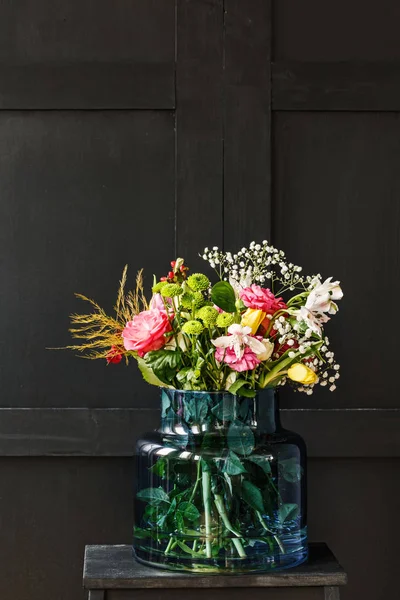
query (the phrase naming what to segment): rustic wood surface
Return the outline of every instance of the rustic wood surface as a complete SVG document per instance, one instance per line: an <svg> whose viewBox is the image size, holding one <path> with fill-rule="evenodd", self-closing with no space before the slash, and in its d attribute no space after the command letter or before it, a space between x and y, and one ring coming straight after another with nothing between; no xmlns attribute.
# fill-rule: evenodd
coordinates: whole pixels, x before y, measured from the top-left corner
<svg viewBox="0 0 400 600"><path fill-rule="evenodd" d="M132 547L127 545L107 546L86 546L85 555L83 581L85 589L119 589L164 588L214 588L281 587L332 586L345 585L347 581L346 574L329 549L325 544L310 544L310 556L308 562L295 568L271 574L263 573L244 575L199 575L151 568L136 562L133 556Z"/></svg>

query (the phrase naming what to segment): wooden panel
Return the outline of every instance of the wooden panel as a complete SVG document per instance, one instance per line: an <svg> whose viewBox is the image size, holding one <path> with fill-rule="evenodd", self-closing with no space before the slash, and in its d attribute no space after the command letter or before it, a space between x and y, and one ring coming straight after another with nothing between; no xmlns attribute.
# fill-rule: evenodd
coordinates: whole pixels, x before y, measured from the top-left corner
<svg viewBox="0 0 400 600"><path fill-rule="evenodd" d="M41 0L33 4L23 0L2 2L0 8L0 108L28 109L131 108L172 108L174 104L174 57L175 3L171 1L161 3L156 0L134 0L130 2L115 2L111 8L106 0L93 1L89 0L66 4L59 1Z"/></svg>
<svg viewBox="0 0 400 600"><path fill-rule="evenodd" d="M271 154L271 122L270 118L271 102L270 94L271 16L271 2L267 0L226 0L224 5L225 9L225 35L224 104L225 108L224 131L224 244L226 248L233 251L247 245L253 240L262 240L270 237L271 227Z"/></svg>
<svg viewBox="0 0 400 600"><path fill-rule="evenodd" d="M1 600L87 600L87 593L82 588L82 572L85 543L131 543L133 520L133 465L130 459L28 459L0 459L0 492L2 509L0 515L0 526L2 541L0 545L1 576L8 581L2 586Z"/></svg>
<svg viewBox="0 0 400 600"><path fill-rule="evenodd" d="M274 5L274 60L322 61L383 60L389 61L400 59L399 31L400 23L400 4L394 0L380 0L379 4L374 0L337 0L333 2L317 0L275 0Z"/></svg>
<svg viewBox="0 0 400 600"><path fill-rule="evenodd" d="M343 569L339 564L326 544L311 544L309 550L309 557L307 562L295 568L273 573L265 573L243 574L238 577L233 577L229 574L193 574L185 572L176 572L149 567L132 560L132 546L122 545L111 546L107 545L87 546L85 552L83 582L85 587L89 589L130 589L171 588L175 589L190 588L205 588L209 589L224 588L252 588L305 587L339 585L346 585L347 577Z"/></svg>
<svg viewBox="0 0 400 600"><path fill-rule="evenodd" d="M2 406L133 406L147 406L153 397L156 406L159 400L142 381L135 366L115 365L107 369L105 363L78 360L71 352L52 352L45 349L70 343L68 314L84 310L86 304L73 298L73 293L78 291L94 298L108 310L112 310L120 277L125 261L130 261L132 286L137 268L146 267L148 291L154 274L165 272L166 258L158 249L163 248L167 255L173 253L174 187L174 114L167 112L4 112L0 114L0 221L2 225L0 244L2 292L0 302L2 341L0 352L0 370L2 386L1 402Z"/></svg>
<svg viewBox="0 0 400 600"><path fill-rule="evenodd" d="M152 409L111 409L0 409L0 456L103 456L126 457L133 456L136 440L146 432L155 429L159 422L159 411ZM400 409L379 410L367 409L329 410L329 409L282 410L282 421L284 426L301 434L307 443L309 457L400 457L400 441L398 433L400 426ZM371 442L372 431L374 443Z"/></svg>
<svg viewBox="0 0 400 600"><path fill-rule="evenodd" d="M204 262L196 255L207 246L222 245L223 215L222 197L223 181L223 117L222 102L223 30L223 0L210 0L206 2L199 0L178 0L177 21L177 65L176 76L177 80L176 141L177 162L176 201L176 254L185 257L193 272L204 267Z"/></svg>
<svg viewBox="0 0 400 600"><path fill-rule="evenodd" d="M174 62L168 63L89 63L46 65L0 65L0 109L158 109L171 109L175 106L174 83Z"/></svg>
<svg viewBox="0 0 400 600"><path fill-rule="evenodd" d="M313 460L309 461L308 480L308 522L310 539L325 539L349 575L348 585L340 590L341 600L386 600L395 596L398 583L398 565L397 542L400 531L399 521L393 516L397 513L400 479L400 461L387 459L383 460ZM374 443L372 434L370 443Z"/></svg>
<svg viewBox="0 0 400 600"><path fill-rule="evenodd" d="M275 118L275 243L286 249L289 259L294 256L297 263L303 265L306 273L318 272L341 280L345 296L338 314L326 328L343 368L338 390L333 394L321 389L312 397L284 394L285 406L312 406L393 407L399 405L395 358L400 325L387 314L388 306L400 293L399 247L400 195L400 115L388 113L278 113Z"/></svg>
<svg viewBox="0 0 400 600"><path fill-rule="evenodd" d="M317 110L396 111L400 110L400 62L372 62L366 63L352 62L324 63L278 62L273 67L273 110Z"/></svg>

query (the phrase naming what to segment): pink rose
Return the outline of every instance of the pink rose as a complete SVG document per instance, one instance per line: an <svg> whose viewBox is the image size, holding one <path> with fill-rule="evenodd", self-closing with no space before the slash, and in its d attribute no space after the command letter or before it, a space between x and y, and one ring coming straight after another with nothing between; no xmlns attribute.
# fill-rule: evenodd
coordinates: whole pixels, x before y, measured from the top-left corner
<svg viewBox="0 0 400 600"><path fill-rule="evenodd" d="M141 358L148 352L161 349L166 343L165 333L169 332L172 328L166 313L156 308L141 312L135 316L132 321L128 321L122 333L126 350L132 350L138 353Z"/></svg>
<svg viewBox="0 0 400 600"><path fill-rule="evenodd" d="M218 347L215 352L215 359L219 362L224 362L230 366L233 370L241 372L243 371L252 370L261 362L257 357L257 356L249 347L245 347L243 354L240 358L237 357L235 352L233 348L226 348Z"/></svg>
<svg viewBox="0 0 400 600"><path fill-rule="evenodd" d="M160 293L155 293L152 297L149 306L150 309L157 309L163 313L167 313L167 309L170 319L174 317L173 309L171 305L171 298L163 298Z"/></svg>
<svg viewBox="0 0 400 600"><path fill-rule="evenodd" d="M268 289L263 288L260 286L254 284L249 287L247 287L240 291L240 297L243 302L248 308L261 310L267 314L271 314L272 315L279 310L287 308L287 306L281 297L277 299L274 294Z"/></svg>

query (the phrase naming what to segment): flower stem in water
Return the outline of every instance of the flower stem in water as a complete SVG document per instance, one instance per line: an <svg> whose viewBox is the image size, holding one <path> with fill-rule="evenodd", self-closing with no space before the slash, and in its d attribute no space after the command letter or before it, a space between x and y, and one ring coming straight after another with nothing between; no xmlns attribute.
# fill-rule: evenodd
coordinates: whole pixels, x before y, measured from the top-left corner
<svg viewBox="0 0 400 600"><path fill-rule="evenodd" d="M202 468L202 481L203 501L205 518L206 548L206 555L208 559L212 557L211 543L210 539L211 535L211 481L210 472Z"/></svg>

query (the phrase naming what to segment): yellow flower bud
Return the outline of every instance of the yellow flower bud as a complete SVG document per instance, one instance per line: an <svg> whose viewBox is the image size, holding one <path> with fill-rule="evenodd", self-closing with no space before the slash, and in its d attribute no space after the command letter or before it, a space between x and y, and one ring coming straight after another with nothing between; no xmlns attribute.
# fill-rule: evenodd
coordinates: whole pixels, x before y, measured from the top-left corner
<svg viewBox="0 0 400 600"><path fill-rule="evenodd" d="M265 317L266 313L258 309L254 309L248 308L242 316L241 323L242 326L246 326L251 327L252 333L254 336Z"/></svg>
<svg viewBox="0 0 400 600"><path fill-rule="evenodd" d="M300 363L295 363L288 369L287 375L290 379L294 381L305 385L309 385L315 383L318 379L317 374L311 369L305 365Z"/></svg>

